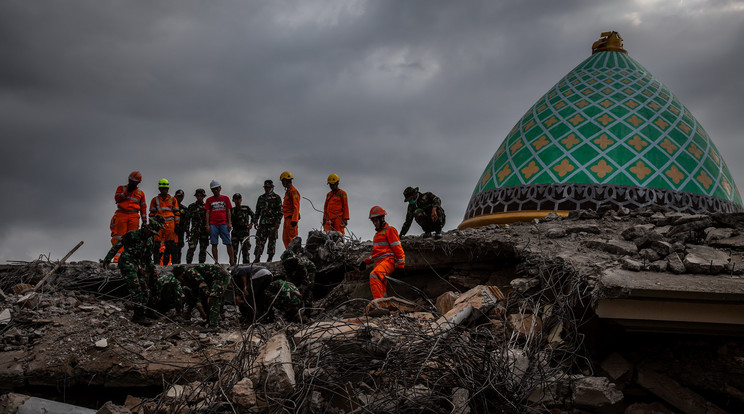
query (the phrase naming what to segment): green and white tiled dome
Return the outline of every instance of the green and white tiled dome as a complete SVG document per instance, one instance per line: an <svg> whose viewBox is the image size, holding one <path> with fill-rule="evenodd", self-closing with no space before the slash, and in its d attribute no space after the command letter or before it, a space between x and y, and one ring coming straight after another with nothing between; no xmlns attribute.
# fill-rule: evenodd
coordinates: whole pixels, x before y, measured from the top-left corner
<svg viewBox="0 0 744 414"><path fill-rule="evenodd" d="M622 39L613 31L595 43L593 54L564 77L529 109L509 133L480 176L460 228L532 219L554 211L565 214L572 210L597 208L601 205L624 206L630 208L658 205L685 212L743 211L741 197L721 155L703 128L684 105L658 80L622 49Z"/></svg>

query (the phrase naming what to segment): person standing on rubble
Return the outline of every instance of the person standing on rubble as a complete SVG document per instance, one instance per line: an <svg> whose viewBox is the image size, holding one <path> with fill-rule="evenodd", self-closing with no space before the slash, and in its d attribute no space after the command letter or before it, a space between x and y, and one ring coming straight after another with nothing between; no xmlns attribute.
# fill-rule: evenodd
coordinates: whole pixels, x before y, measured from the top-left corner
<svg viewBox="0 0 744 414"><path fill-rule="evenodd" d="M233 230L231 234L231 240L233 247L233 251L242 255L242 263L246 264L250 263L249 256L249 250L251 246L250 239L250 230L253 226L252 222L254 218L254 211L247 205L242 205L242 195L239 193L235 193L232 198L234 205L232 209L231 214L233 225ZM237 264L237 258L233 258L232 262Z"/></svg>
<svg viewBox="0 0 744 414"><path fill-rule="evenodd" d="M300 194L296 188L292 185L293 175L288 171L284 171L280 176L281 181L285 189L285 194L282 207L284 222L282 237L285 249L289 244L298 234L298 223L300 219Z"/></svg>
<svg viewBox="0 0 744 414"><path fill-rule="evenodd" d="M135 230L140 228L140 219L141 217L143 227L147 222L147 205L144 192L138 186L142 180L142 174L138 171L133 171L128 177L128 184L118 186L115 193L115 201L117 209L112 218L110 223L111 237L111 244L113 245L123 237L128 231ZM114 262L118 261L121 252L118 252L114 258Z"/></svg>
<svg viewBox="0 0 744 414"><path fill-rule="evenodd" d="M188 228L190 223L190 229L188 233L188 247L186 257L186 263L191 265L195 251L198 243L199 247L198 263L205 263L206 260L207 246L209 242L209 233L206 229L205 219L206 217L206 210L204 201L206 193L204 189L198 187L195 192L196 201L188 206L185 227Z"/></svg>
<svg viewBox="0 0 744 414"><path fill-rule="evenodd" d="M176 247L173 252L172 260L173 264L181 264L182 252L186 238L189 232L189 222L187 206L183 202L185 193L182 189L178 189L175 193L174 197L178 203L179 220L175 227L177 239Z"/></svg>
<svg viewBox="0 0 744 414"><path fill-rule="evenodd" d="M266 180L263 186L265 193L259 196L257 200L253 223L257 231L256 238L256 245L254 253L255 258L253 263L258 263L263 252L264 244L268 241L267 253L268 257L267 262L271 262L276 248L276 241L278 237L278 230L280 226L282 218L282 200L280 196L274 193L274 186L272 180Z"/></svg>
<svg viewBox="0 0 744 414"><path fill-rule="evenodd" d="M307 306L311 306L313 298L313 292L315 281L316 266L309 258L307 253L302 246L302 241L301 237L295 237L281 256L281 262L286 274L287 280L295 285L299 290Z"/></svg>
<svg viewBox="0 0 744 414"><path fill-rule="evenodd" d="M375 227L376 233L373 239L373 247L372 254L359 264L359 270L363 270L370 264L375 264L369 276L369 281L373 299L383 298L387 297L387 277L397 270L402 272L405 267L405 255L397 230L385 222L386 211L381 206L373 206L370 211L369 218Z"/></svg>
<svg viewBox="0 0 744 414"><path fill-rule="evenodd" d="M434 232L434 239L441 239L441 232L446 220L445 213L441 206L441 202L440 198L430 192L420 193L417 187L407 187L404 191L404 200L410 205L408 205L406 218L399 235L403 236L407 233L414 218L424 231L424 238L431 237L431 233Z"/></svg>
<svg viewBox="0 0 744 414"><path fill-rule="evenodd" d="M132 322L150 327L151 323L146 316L146 309L155 299L155 295L150 292L156 292L156 284L157 274L154 264L152 254L154 244L153 239L156 234L164 228L165 220L160 216L154 216L149 223L140 229L127 232L109 251L103 260L102 265L105 270L119 249L123 248L118 265L119 270L126 282L134 307ZM154 316L152 310L148 309L147 316Z"/></svg>
<svg viewBox="0 0 744 414"><path fill-rule="evenodd" d="M345 228L348 224L349 216L348 200L346 192L339 188L339 176L335 173L329 175L327 181L331 191L328 192L325 201L323 215L323 226L325 231L337 231L345 235Z"/></svg>
<svg viewBox="0 0 744 414"><path fill-rule="evenodd" d="M174 275L180 280L187 308L183 316L190 321L192 312L195 306L201 315L207 321L209 328L217 328L222 314L225 292L232 277L222 266L202 264L183 270L182 266L174 267Z"/></svg>
<svg viewBox="0 0 744 414"><path fill-rule="evenodd" d="M150 218L158 215L164 218L165 222L164 227L154 239L155 243L153 247L153 256L155 264L160 264L167 265L171 262L173 254L176 248L177 238L175 230L175 226L179 223L179 205L177 200L168 194L169 190L169 181L163 177L158 183L159 194L150 201ZM160 245L161 241L165 243L165 249L161 258Z"/></svg>
<svg viewBox="0 0 744 414"><path fill-rule="evenodd" d="M231 242L230 233L232 229L232 224L231 213L232 205L229 197L220 194L221 190L221 186L218 181L212 180L209 187L214 194L206 200L206 222L210 237L210 243L212 247L212 254L215 264L219 264L217 244L220 238L227 249L228 259L231 266L234 265L234 251Z"/></svg>

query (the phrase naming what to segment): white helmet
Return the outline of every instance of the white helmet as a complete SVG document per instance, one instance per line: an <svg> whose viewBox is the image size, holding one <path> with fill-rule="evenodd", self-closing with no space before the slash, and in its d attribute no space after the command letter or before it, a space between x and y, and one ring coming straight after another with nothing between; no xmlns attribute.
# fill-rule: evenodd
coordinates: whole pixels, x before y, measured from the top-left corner
<svg viewBox="0 0 744 414"><path fill-rule="evenodd" d="M213 188L221 187L220 183L216 180L212 180L210 184L210 189L215 189Z"/></svg>

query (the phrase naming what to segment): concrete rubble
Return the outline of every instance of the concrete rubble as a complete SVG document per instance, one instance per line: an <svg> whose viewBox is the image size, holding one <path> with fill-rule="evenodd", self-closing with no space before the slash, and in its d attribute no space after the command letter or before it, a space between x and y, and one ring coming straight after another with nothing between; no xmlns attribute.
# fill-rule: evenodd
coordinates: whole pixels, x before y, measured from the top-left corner
<svg viewBox="0 0 744 414"><path fill-rule="evenodd" d="M356 270L356 263L371 251L371 242L346 239L337 233L310 232L305 246L318 270L314 309L302 323L279 320L240 324L236 307L228 300L220 332L203 332L199 318L186 323L171 312L147 327L132 324L123 282L114 268L102 270L97 263L84 262L61 265L42 289L34 290L34 286L55 264L38 262L0 267L0 376L5 399L57 399L63 386L76 407L113 413L195 412L430 412L463 413L497 412L612 413L663 412L741 412L744 408L744 345L740 338L744 326L734 317L744 295L744 214L691 215L655 209L631 211L574 211L567 219L553 215L533 222L446 232L440 241L410 235L402 240L406 255L406 276L389 281L389 299L370 301L367 274ZM666 305L688 310L691 314L650 312L668 297ZM280 278L284 271L278 262L267 266ZM700 323L695 312L710 312ZM706 335L714 327L718 336Z"/></svg>

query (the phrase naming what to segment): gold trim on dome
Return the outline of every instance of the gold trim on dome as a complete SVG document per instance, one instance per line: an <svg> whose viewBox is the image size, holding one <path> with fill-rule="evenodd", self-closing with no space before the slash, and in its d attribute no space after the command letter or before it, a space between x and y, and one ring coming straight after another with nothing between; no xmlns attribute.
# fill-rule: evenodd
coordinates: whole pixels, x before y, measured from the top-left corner
<svg viewBox="0 0 744 414"><path fill-rule="evenodd" d="M555 213L562 217L568 217L570 211L566 210L530 210L526 211L521 211L494 213L487 215L473 217L465 220L459 224L457 228L461 230L468 228L474 228L483 227L492 224L510 224L516 222L530 222L534 219L542 218L551 213Z"/></svg>
<svg viewBox="0 0 744 414"><path fill-rule="evenodd" d="M592 45L592 54L606 51L610 51L619 52L627 54L627 51L623 47L623 40L617 31L610 31L601 33L599 40L595 41Z"/></svg>

